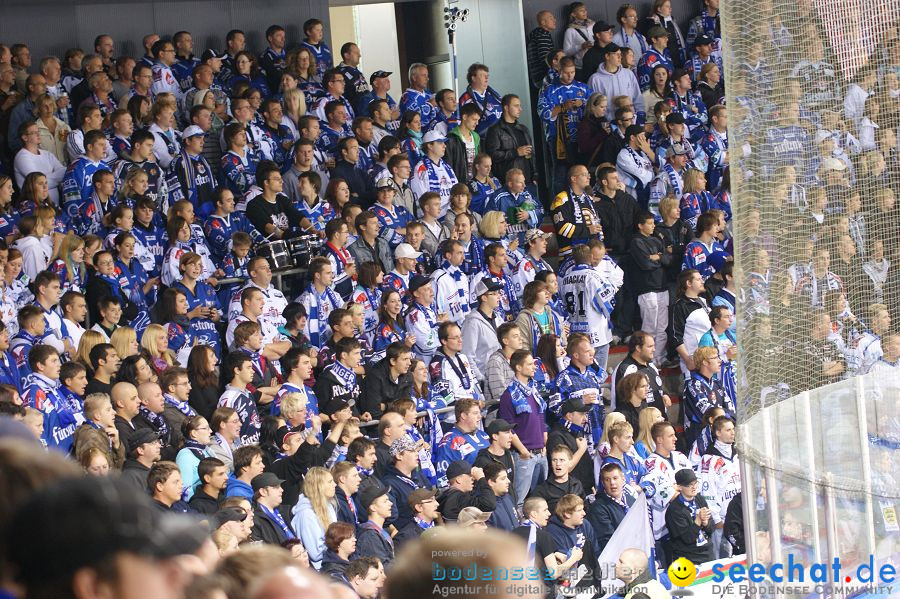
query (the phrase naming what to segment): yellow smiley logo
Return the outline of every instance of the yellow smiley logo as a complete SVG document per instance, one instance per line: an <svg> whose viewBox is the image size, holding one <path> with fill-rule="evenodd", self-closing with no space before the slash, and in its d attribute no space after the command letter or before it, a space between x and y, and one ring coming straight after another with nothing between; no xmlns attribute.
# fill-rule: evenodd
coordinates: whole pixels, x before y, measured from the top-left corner
<svg viewBox="0 0 900 599"><path fill-rule="evenodd" d="M695 565L688 559L681 557L673 562L668 569L668 574L671 581L674 585L681 587L687 587L695 580L697 572Z"/></svg>

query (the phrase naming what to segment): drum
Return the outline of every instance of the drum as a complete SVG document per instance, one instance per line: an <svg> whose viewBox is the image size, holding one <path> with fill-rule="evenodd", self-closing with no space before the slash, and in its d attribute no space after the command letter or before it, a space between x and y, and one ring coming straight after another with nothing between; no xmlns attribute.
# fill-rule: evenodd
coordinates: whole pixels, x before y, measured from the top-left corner
<svg viewBox="0 0 900 599"><path fill-rule="evenodd" d="M288 268L292 266L287 244L284 240L276 240L262 244L257 250L257 255L265 257L273 270Z"/></svg>
<svg viewBox="0 0 900 599"><path fill-rule="evenodd" d="M301 268L308 267L311 258L317 255L322 243L321 238L317 235L302 235L297 237L287 240L290 256L294 266Z"/></svg>

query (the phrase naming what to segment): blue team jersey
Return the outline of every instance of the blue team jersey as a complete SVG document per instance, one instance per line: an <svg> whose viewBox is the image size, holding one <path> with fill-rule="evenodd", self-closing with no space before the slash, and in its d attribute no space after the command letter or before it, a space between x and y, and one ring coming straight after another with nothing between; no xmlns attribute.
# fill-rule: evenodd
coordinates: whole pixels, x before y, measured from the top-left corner
<svg viewBox="0 0 900 599"><path fill-rule="evenodd" d="M317 75L320 79L326 71L333 68L333 61L331 49L323 40L317 44L313 44L307 41L303 41L300 45L311 52L316 62Z"/></svg>
<svg viewBox="0 0 900 599"><path fill-rule="evenodd" d="M409 88L401 95L399 107L401 115L409 110L419 113L421 120L422 131L426 131L433 120L436 118L438 110L435 105L430 102L434 99L434 94L428 90L420 91Z"/></svg>
<svg viewBox="0 0 900 599"><path fill-rule="evenodd" d="M218 298L213 288L203 281L197 281L195 290L193 293L179 280L172 286L185 294L188 302L188 312L199 306L214 308L221 313L222 308ZM208 318L197 317L190 319L190 328L193 334L199 339L201 343L212 347L218 357L220 353L220 346L219 335L214 321Z"/></svg>
<svg viewBox="0 0 900 599"><path fill-rule="evenodd" d="M567 113L565 134L569 145L577 143L577 132L578 126L582 119L587 101L591 94L591 90L584 84L574 80L571 84L558 83L547 87L540 97L538 104L538 113L545 124L547 140L555 145L558 135L557 124L561 115L558 112L557 117L552 117L551 113L554 108L570 100L581 100L581 105L574 108Z"/></svg>
<svg viewBox="0 0 900 599"><path fill-rule="evenodd" d="M49 448L57 449L66 454L70 451L74 442L74 434L78 423L75 415L70 408L64 397L59 393L59 383L38 374L31 374L26 378L23 401L25 405L42 412L44 429L42 438Z"/></svg>
<svg viewBox="0 0 900 599"><path fill-rule="evenodd" d="M395 249L399 244L404 242L404 235L397 231L397 229L406 227L408 223L414 220L411 214L402 206L392 206L390 209L380 204L375 203L370 210L375 214L379 224L379 235L388 241L391 248Z"/></svg>
<svg viewBox="0 0 900 599"><path fill-rule="evenodd" d="M650 47L639 60L637 66L637 73L639 85L642 92L647 91L650 87L652 80L652 72L656 66L661 65L666 68L670 77L674 70L674 65L670 56L667 48L661 53L654 48Z"/></svg>
<svg viewBox="0 0 900 599"><path fill-rule="evenodd" d="M458 104L460 108L470 103L474 103L483 111L475 131L480 135L484 135L488 128L499 120L502 115L502 100L500 95L494 89L489 86L483 95L470 87L460 96Z"/></svg>
<svg viewBox="0 0 900 599"><path fill-rule="evenodd" d="M474 466L478 452L490 444L490 439L483 430L476 430L471 433L465 433L454 427L445 434L438 444L434 454L434 460L440 486L444 487L448 485L446 475L447 469L453 461L463 460Z"/></svg>
<svg viewBox="0 0 900 599"><path fill-rule="evenodd" d="M714 252L726 252L725 248L719 241L714 239L709 247L699 240L695 240L689 243L686 247L682 266L682 270L695 269L699 271L704 281L715 273L714 267L708 263L708 259Z"/></svg>

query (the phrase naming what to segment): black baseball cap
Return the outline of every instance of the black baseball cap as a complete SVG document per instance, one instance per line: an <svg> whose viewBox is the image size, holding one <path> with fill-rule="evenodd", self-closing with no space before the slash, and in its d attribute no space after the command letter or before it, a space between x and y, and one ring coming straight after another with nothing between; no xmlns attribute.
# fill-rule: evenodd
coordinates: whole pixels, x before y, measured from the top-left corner
<svg viewBox="0 0 900 599"><path fill-rule="evenodd" d="M643 126L634 124L627 127L625 131L625 139L626 141L632 136L641 134L645 131Z"/></svg>
<svg viewBox="0 0 900 599"><path fill-rule="evenodd" d="M592 408L592 406L586 406L581 399L573 398L566 401L561 408L561 414L563 415L574 412L588 413Z"/></svg>
<svg viewBox="0 0 900 599"><path fill-rule="evenodd" d="M693 469L688 468L684 468L679 470L675 474L675 481L677 485L683 486L687 486L691 484L698 479L696 474Z"/></svg>
<svg viewBox="0 0 900 599"><path fill-rule="evenodd" d="M594 23L592 29L593 33L598 33L612 30L614 27L608 23L604 21L598 21Z"/></svg>
<svg viewBox="0 0 900 599"><path fill-rule="evenodd" d="M604 55L616 52L621 50L621 47L613 42L603 47L602 51Z"/></svg>
<svg viewBox="0 0 900 599"><path fill-rule="evenodd" d="M426 285L430 285L431 283L430 279L422 275L414 275L411 279L408 286L410 293L414 292L418 289Z"/></svg>
<svg viewBox="0 0 900 599"><path fill-rule="evenodd" d="M225 56L225 54L214 49L208 49L204 51L201 57L201 61L205 62L212 59L223 59Z"/></svg>
<svg viewBox="0 0 900 599"><path fill-rule="evenodd" d="M447 480L450 481L461 475L470 474L472 467L466 460L456 460L449 465L446 472Z"/></svg>
<svg viewBox="0 0 900 599"><path fill-rule="evenodd" d="M160 440L157 434L152 430L148 428L138 428L129 435L127 442L127 449L129 454L133 453L136 449L145 444L159 441Z"/></svg>
<svg viewBox="0 0 900 599"><path fill-rule="evenodd" d="M391 77L392 72L382 71L384 70L379 70L372 73L370 77L370 85L373 84L375 79Z"/></svg>
<svg viewBox="0 0 900 599"><path fill-rule="evenodd" d="M666 116L665 121L667 125L678 124L685 124L685 120L682 113L673 111L668 115Z"/></svg>
<svg viewBox="0 0 900 599"><path fill-rule="evenodd" d="M503 419L498 418L491 421L485 428L485 432L490 436L496 433L509 431L514 429L516 425L510 423Z"/></svg>
<svg viewBox="0 0 900 599"><path fill-rule="evenodd" d="M263 488L274 487L279 486L285 482L272 472L264 472L254 477L251 481L251 486L254 492L256 492Z"/></svg>
<svg viewBox="0 0 900 599"><path fill-rule="evenodd" d="M373 477L369 477L358 490L357 494L361 507L367 512L372 503L380 497L389 493L389 488L380 481Z"/></svg>
<svg viewBox="0 0 900 599"><path fill-rule="evenodd" d="M696 38L694 42L694 46L706 45L710 45L714 43L714 40L708 35L704 33L700 35Z"/></svg>

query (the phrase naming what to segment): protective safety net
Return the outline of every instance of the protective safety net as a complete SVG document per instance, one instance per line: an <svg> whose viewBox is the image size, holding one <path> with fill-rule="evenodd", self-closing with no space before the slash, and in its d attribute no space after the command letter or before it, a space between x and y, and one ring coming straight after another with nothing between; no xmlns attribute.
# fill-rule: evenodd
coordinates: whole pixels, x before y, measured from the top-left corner
<svg viewBox="0 0 900 599"><path fill-rule="evenodd" d="M898 37L899 0L730 0L721 4L729 127L729 156L738 280L739 398L739 445L744 463L743 495L750 557L756 561L787 563L788 553L806 564L839 558L856 586L855 564L897 558L900 536L897 467L900 442L900 338L893 333L900 325L900 208L896 205L900 176L897 134L900 121L900 41Z"/></svg>

